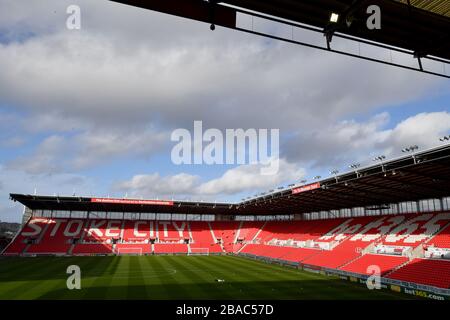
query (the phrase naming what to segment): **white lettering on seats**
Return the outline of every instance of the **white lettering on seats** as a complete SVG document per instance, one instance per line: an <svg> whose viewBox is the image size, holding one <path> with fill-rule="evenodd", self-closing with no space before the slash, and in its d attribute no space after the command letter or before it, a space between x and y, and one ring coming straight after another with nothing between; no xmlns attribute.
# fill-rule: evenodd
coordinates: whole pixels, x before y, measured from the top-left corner
<svg viewBox="0 0 450 320"><path fill-rule="evenodd" d="M348 226L351 221L353 221L353 219L349 219L347 220L338 226L334 229L326 233L326 234L319 238L319 240L329 240L333 238L337 233L340 233L344 231Z"/></svg>
<svg viewBox="0 0 450 320"><path fill-rule="evenodd" d="M154 237L155 233L154 228L154 222L152 221L150 221L150 237Z"/></svg>
<svg viewBox="0 0 450 320"><path fill-rule="evenodd" d="M380 238L389 232L393 228L403 221L406 218L403 216L395 216L393 217L384 217L372 222L368 224L357 234L352 237L349 241L356 241L361 240L364 242L370 242ZM378 232L372 233L368 233L373 229ZM386 226L385 223L389 223Z"/></svg>
<svg viewBox="0 0 450 320"><path fill-rule="evenodd" d="M97 236L102 237L103 235L103 233L98 229L101 227L107 222L104 220L97 221L93 220L92 222L91 220L90 226L88 230L88 234L91 235L93 235L94 232Z"/></svg>
<svg viewBox="0 0 450 320"><path fill-rule="evenodd" d="M22 236L26 237L35 236L39 235L42 231L42 227L40 225L34 224L38 222L44 222L48 220L36 219L38 220L33 220L28 223L27 227L28 227L34 230L30 231L24 231L22 232Z"/></svg>
<svg viewBox="0 0 450 320"><path fill-rule="evenodd" d="M354 222L354 219L348 219L343 223L323 236L318 239L321 240L330 240L333 238L338 241L345 239L349 234L353 234L357 231L362 227L362 224L360 224L350 225L353 220Z"/></svg>
<svg viewBox="0 0 450 320"><path fill-rule="evenodd" d="M181 239L183 236L183 232L185 229L186 225L185 221L184 223L183 221L181 225L180 228L174 220L173 224L175 228L178 232Z"/></svg>
<svg viewBox="0 0 450 320"><path fill-rule="evenodd" d="M406 243L415 243L419 241L423 241L423 240L428 238L434 234L439 231L439 229L445 224L441 224L443 225L436 223L439 221L446 220L450 220L450 213L440 213L435 216L421 227L420 229L424 229L424 231L419 234L413 234L407 237L404 241Z"/></svg>
<svg viewBox="0 0 450 320"><path fill-rule="evenodd" d="M161 221L160 220L159 225L163 225L163 231L164 229L163 233L165 238L166 237L167 239L168 235L168 230L167 226L172 223L169 221Z"/></svg>
<svg viewBox="0 0 450 320"><path fill-rule="evenodd" d="M145 233L139 232L139 225L145 225L148 223L144 221L137 221L139 222L135 222L134 227L134 233L133 233L135 237L147 237L147 233Z"/></svg>
<svg viewBox="0 0 450 320"><path fill-rule="evenodd" d="M59 229L62 223L64 222L64 223L68 221L65 220L57 219L53 221L55 222L55 223L51 231L50 236L50 237L54 237Z"/></svg>
<svg viewBox="0 0 450 320"><path fill-rule="evenodd" d="M105 234L108 237L116 237L120 236L122 222L120 221L115 221L113 220L108 222Z"/></svg>
<svg viewBox="0 0 450 320"><path fill-rule="evenodd" d="M385 242L390 243L394 243L408 237L415 231L419 228L419 222L423 221L427 221L434 215L430 214L424 214L426 215L421 215L406 221L395 228L386 236ZM413 242L411 238L408 243L413 243L425 239L419 235Z"/></svg>
<svg viewBox="0 0 450 320"><path fill-rule="evenodd" d="M74 237L80 234L82 228L84 223L82 220L70 220L67 224L65 229L64 232L64 236L69 237ZM76 226L76 227L75 231L71 232L72 228L75 224Z"/></svg>

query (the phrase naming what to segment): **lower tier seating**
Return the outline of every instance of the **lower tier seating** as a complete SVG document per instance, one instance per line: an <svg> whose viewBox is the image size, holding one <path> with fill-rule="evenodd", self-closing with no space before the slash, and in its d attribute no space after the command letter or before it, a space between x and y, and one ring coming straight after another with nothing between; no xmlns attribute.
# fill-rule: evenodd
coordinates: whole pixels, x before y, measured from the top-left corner
<svg viewBox="0 0 450 320"><path fill-rule="evenodd" d="M154 253L157 254L163 254L165 253L169 254L184 253L188 253L188 248L187 244L155 244L154 247Z"/></svg>
<svg viewBox="0 0 450 320"><path fill-rule="evenodd" d="M115 248L115 252L119 254L151 254L152 252L151 244L144 243L144 244L135 243L133 244L127 244L123 243L121 244L116 244Z"/></svg>
<svg viewBox="0 0 450 320"><path fill-rule="evenodd" d="M95 244L91 243L92 244L76 244L73 249L72 253L75 255L80 255L99 254L109 254L113 253L112 246L113 245L102 243Z"/></svg>
<svg viewBox="0 0 450 320"><path fill-rule="evenodd" d="M402 281L409 282L448 289L450 288L450 261L440 260L414 259L414 260L388 275L387 277L390 278Z"/></svg>
<svg viewBox="0 0 450 320"><path fill-rule="evenodd" d="M314 249L298 248L291 247L275 246L256 244L247 244L241 252L258 256L262 256L270 258L277 259L294 262L299 262L318 253L319 251Z"/></svg>
<svg viewBox="0 0 450 320"><path fill-rule="evenodd" d="M204 243L194 243L196 244L191 244L190 247L192 252L201 252L207 249L208 253L223 253L223 251L219 244L209 243L210 244Z"/></svg>
<svg viewBox="0 0 450 320"><path fill-rule="evenodd" d="M361 242L356 242L344 241L343 243L331 250L324 250L317 254L309 258L302 261L302 263L310 265L318 266L328 268L335 269L342 266L347 263L361 256Z"/></svg>
<svg viewBox="0 0 450 320"><path fill-rule="evenodd" d="M374 274L369 269L370 266L375 266L379 268L381 275L384 275L392 270L408 261L408 258L404 257L392 256L384 255L366 254L344 266L340 268L342 270L362 274Z"/></svg>

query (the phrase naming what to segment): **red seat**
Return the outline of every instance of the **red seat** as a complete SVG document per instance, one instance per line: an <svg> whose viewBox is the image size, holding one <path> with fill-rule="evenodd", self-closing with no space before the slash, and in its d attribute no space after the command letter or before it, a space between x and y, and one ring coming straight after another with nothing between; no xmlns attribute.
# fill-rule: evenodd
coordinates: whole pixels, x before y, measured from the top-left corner
<svg viewBox="0 0 450 320"><path fill-rule="evenodd" d="M154 252L155 254L168 253L188 253L188 249L187 244L155 244L154 247Z"/></svg>
<svg viewBox="0 0 450 320"><path fill-rule="evenodd" d="M442 260L415 259L399 269L388 275L389 278L407 282L412 282L436 287L450 289L450 261Z"/></svg>
<svg viewBox="0 0 450 320"><path fill-rule="evenodd" d="M113 253L111 244L102 243L94 244L90 243L92 244L77 244L75 245L72 253L75 255L80 255L107 254L111 254Z"/></svg>
<svg viewBox="0 0 450 320"><path fill-rule="evenodd" d="M342 270L355 273L364 274L368 275L374 273L369 270L369 266L375 266L380 269L380 274L383 275L389 272L395 268L399 266L408 261L408 258L404 257L381 255L367 254L362 256L356 260L340 268Z"/></svg>

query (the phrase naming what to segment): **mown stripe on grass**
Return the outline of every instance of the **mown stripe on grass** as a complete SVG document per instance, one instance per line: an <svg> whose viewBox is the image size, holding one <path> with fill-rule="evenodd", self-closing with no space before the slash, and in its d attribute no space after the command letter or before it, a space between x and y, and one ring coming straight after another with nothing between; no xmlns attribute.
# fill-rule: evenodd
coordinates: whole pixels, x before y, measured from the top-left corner
<svg viewBox="0 0 450 320"><path fill-rule="evenodd" d="M72 265L76 265L80 267L81 275L81 290L76 289L68 290L66 283L68 280L64 279L63 287L58 290L58 284L53 288L49 289L50 291L40 297L40 299L78 299L82 297L84 291L89 290L90 286L96 278L91 275L92 270L105 270L112 260L107 257L78 257L70 263L68 260L67 266ZM67 274L66 277L70 277Z"/></svg>
<svg viewBox="0 0 450 320"><path fill-rule="evenodd" d="M256 269L251 266L243 266L239 263L240 261L235 260L228 256L224 256L220 257L216 257L208 262L217 265L219 269L228 270L228 277L224 279L230 283L238 290L240 295L244 295L244 298L249 299L257 299L278 298L278 294L273 289L273 283L269 282L269 279L273 279L277 277L270 271L272 270L262 269L258 265Z"/></svg>
<svg viewBox="0 0 450 320"><path fill-rule="evenodd" d="M154 279L149 289L152 295L152 299L162 299L156 295L157 293L163 291L165 296L166 296L170 299L183 299L183 297L188 297L189 295L184 286L179 282L178 277L179 273L173 265L168 261L166 256L149 256L147 258L152 268L153 274L156 276L153 278L149 278L149 280ZM171 272L175 269L175 273Z"/></svg>
<svg viewBox="0 0 450 320"><path fill-rule="evenodd" d="M151 256L147 256L140 259L141 264L141 268L143 275L143 280L146 290L148 299L170 299L171 296L165 286L166 282L162 277L158 276L155 272L155 257Z"/></svg>
<svg viewBox="0 0 450 320"><path fill-rule="evenodd" d="M133 271L129 273L128 282L128 286L126 292L126 297L129 299L145 299L147 296L147 292L146 287L144 281L144 276L141 267L140 260L144 257L133 256L129 257L129 269Z"/></svg>
<svg viewBox="0 0 450 320"><path fill-rule="evenodd" d="M216 282L214 276L211 275L209 266L200 266L194 263L195 257L185 257L184 259L180 259L177 257L169 257L168 259L179 271L178 276L183 275L185 286L189 292L189 294L186 298L206 299L231 298L231 296L221 289L220 285L221 283Z"/></svg>
<svg viewBox="0 0 450 320"><path fill-rule="evenodd" d="M110 280L106 289L104 298L109 299L115 299L126 298L126 292L128 284L128 278L131 271L129 267L129 257L123 256L117 256L116 258L118 261L117 267L114 271L109 278Z"/></svg>
<svg viewBox="0 0 450 320"><path fill-rule="evenodd" d="M50 258L47 263L38 270L32 272L37 271L40 279L25 282L20 285L9 292L16 299L35 299L41 296L44 292L48 292L48 288L54 286L62 281L65 277L66 268L65 267L64 258Z"/></svg>
<svg viewBox="0 0 450 320"><path fill-rule="evenodd" d="M40 280L40 271L46 267L49 263L49 258L46 259L42 258L21 257L21 258L5 258L0 265L0 299L14 299L14 289L19 287L24 284L29 285L30 281L36 280ZM21 292L21 289L17 289L18 292Z"/></svg>
<svg viewBox="0 0 450 320"><path fill-rule="evenodd" d="M224 299L235 299L244 298L244 295L240 295L239 288L234 287L232 281L219 282L215 280L221 279L220 280L228 279L230 275L223 264L214 264L213 262L217 257L189 257L189 262L195 267L197 272L203 273L209 275L208 280L209 280L208 284L211 288L212 291L211 298Z"/></svg>
<svg viewBox="0 0 450 320"><path fill-rule="evenodd" d="M100 264L100 263L90 270L91 274L95 274L95 276L91 276L94 281L89 283L85 285L86 290L83 289L81 294L83 299L104 299L107 291L113 279L112 276L117 270L120 259L120 257L114 256L112 257L94 257L92 258L104 259L108 261L107 265Z"/></svg>

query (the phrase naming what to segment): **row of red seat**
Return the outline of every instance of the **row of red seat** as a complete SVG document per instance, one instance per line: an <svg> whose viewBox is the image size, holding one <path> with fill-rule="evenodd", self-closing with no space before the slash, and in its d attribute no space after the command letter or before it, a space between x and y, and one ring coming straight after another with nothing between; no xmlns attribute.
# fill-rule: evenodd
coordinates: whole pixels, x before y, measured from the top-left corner
<svg viewBox="0 0 450 320"><path fill-rule="evenodd" d="M449 247L448 238L450 226L444 227L450 222L450 213L434 213L417 215L406 215L374 217L344 218L325 220L278 222L269 222L265 224L261 222L206 222L150 221L92 220L74 219L32 219L21 232L22 239L40 237L40 242L63 242L67 239L83 237L83 241L105 241L119 238L126 242L150 239L158 239L165 242L170 241L176 242L189 239L191 243L210 243L220 241L224 247L231 247L237 241L251 241L254 237L261 243L269 242L274 239L283 240L329 242L340 242L347 238L351 241L361 241L368 243L375 241L380 241L386 245L409 246L416 246L441 231L429 244L442 247Z"/></svg>
<svg viewBox="0 0 450 320"><path fill-rule="evenodd" d="M450 261L446 260L415 259L397 270L395 270L386 277L407 282L411 282L419 284L434 286L436 287L450 289Z"/></svg>
<svg viewBox="0 0 450 320"><path fill-rule="evenodd" d="M115 239L120 239L120 242L144 242L154 238L158 242L172 242L176 243L189 241L194 248L208 247L212 244L220 243L226 252L236 252L242 247L238 244L255 240L260 243L272 242L277 240L308 241L314 241L318 243L339 243L335 251L352 258L354 254L350 252L358 245L361 249L374 242L390 245L415 247L424 242L437 233L427 245L446 248L450 247L450 226L445 227L450 220L450 213L393 216L332 219L328 220L277 222L193 222L161 221L131 221L109 220L55 219L32 219L9 247L7 253L22 253L25 249L27 240L34 239L33 243L26 251L30 253L59 252L66 252L71 240L77 238L85 242L100 242L110 243ZM325 260L327 254L323 253Z"/></svg>

